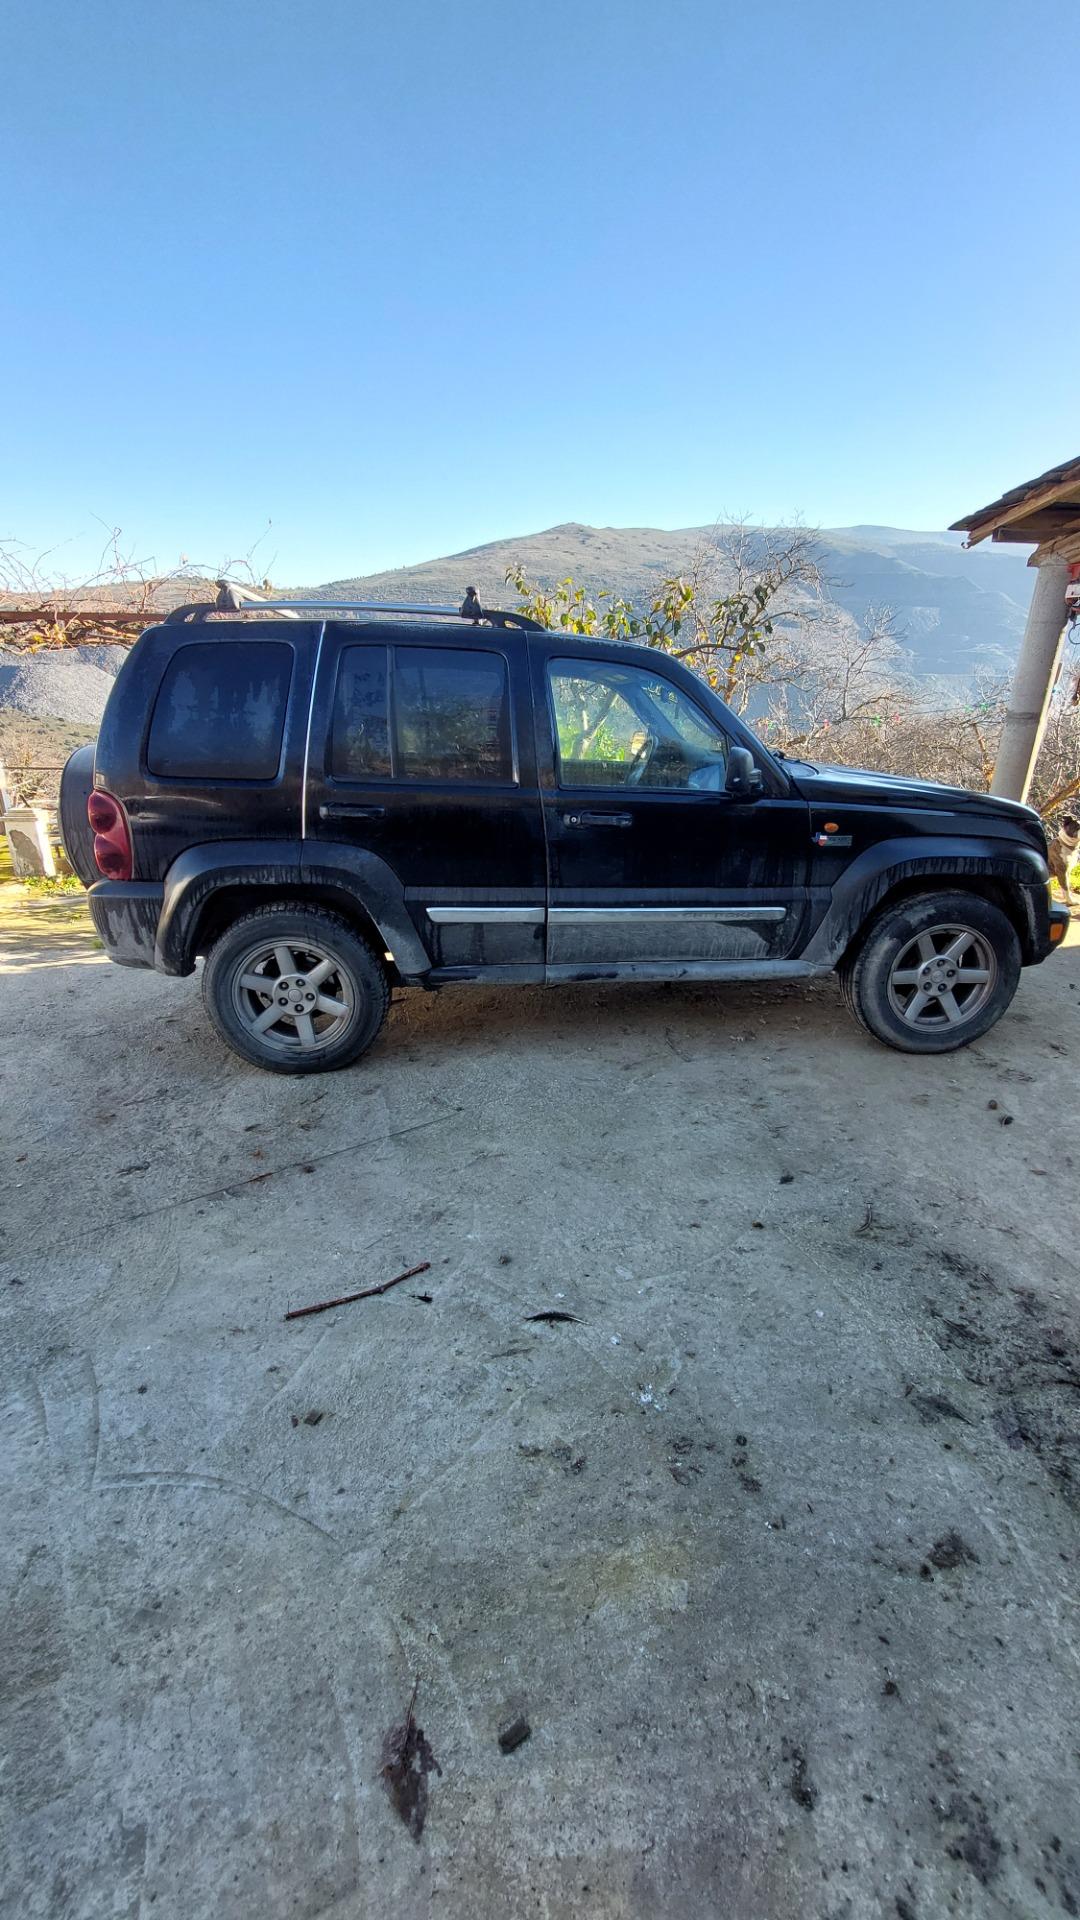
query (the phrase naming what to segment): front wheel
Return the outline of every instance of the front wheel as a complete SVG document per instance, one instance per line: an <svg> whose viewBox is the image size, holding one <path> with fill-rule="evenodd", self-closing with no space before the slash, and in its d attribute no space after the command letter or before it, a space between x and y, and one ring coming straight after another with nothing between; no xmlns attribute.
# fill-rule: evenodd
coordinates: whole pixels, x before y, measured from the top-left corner
<svg viewBox="0 0 1080 1920"><path fill-rule="evenodd" d="M1009 1007L1019 980L1022 956L1015 928L1002 909L973 893L945 892L917 895L883 911L852 958L841 967L841 982L850 1010L865 1029L891 1047L910 1052L939 1053L953 1050L985 1034Z"/></svg>
<svg viewBox="0 0 1080 1920"><path fill-rule="evenodd" d="M331 1070L351 1064L373 1043L383 1023L389 1002L389 986L384 968L369 946L339 916L321 909L285 904L246 915L231 925L211 949L205 963L202 984L204 1003L216 1031L231 1049L252 1063L273 1072L297 1074Z"/></svg>

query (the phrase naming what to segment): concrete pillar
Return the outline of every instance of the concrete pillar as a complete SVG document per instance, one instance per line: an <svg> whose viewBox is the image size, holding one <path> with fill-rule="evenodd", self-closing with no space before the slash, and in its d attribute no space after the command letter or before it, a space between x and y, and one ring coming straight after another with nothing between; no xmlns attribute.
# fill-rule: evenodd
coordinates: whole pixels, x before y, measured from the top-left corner
<svg viewBox="0 0 1080 1920"><path fill-rule="evenodd" d="M1010 695L991 787L992 794L1019 800L1027 799L1036 758L1045 730L1051 697L1060 665L1066 621L1067 562L1053 553L1034 558L1037 574L1029 613Z"/></svg>
<svg viewBox="0 0 1080 1920"><path fill-rule="evenodd" d="M19 878L35 875L55 876L57 870L51 847L47 809L29 806L9 809L4 813L3 822L15 876Z"/></svg>

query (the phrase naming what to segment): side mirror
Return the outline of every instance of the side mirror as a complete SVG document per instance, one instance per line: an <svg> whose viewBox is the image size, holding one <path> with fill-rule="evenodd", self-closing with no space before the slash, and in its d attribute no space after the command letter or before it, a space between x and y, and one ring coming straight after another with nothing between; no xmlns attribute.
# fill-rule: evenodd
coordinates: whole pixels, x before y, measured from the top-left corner
<svg viewBox="0 0 1080 1920"><path fill-rule="evenodd" d="M734 745L728 750L725 791L735 798L751 799L761 792L763 785L762 776L749 749Z"/></svg>

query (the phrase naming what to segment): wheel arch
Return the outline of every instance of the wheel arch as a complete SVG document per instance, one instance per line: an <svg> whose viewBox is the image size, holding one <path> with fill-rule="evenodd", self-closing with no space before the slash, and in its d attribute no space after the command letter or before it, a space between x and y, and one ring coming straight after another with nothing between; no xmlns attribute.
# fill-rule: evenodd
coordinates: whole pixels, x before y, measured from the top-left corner
<svg viewBox="0 0 1080 1920"><path fill-rule="evenodd" d="M858 857L836 882L829 907L801 957L838 967L852 961L882 912L911 896L937 891L958 890L976 894L1004 910L1018 934L1024 965L1042 956L1043 946L1038 915L1047 916L1047 863L1034 848L990 840L929 838L883 842Z"/></svg>
<svg viewBox="0 0 1080 1920"><path fill-rule="evenodd" d="M155 966L165 973L185 975L193 971L195 962L234 920L264 905L295 901L328 908L339 914L381 957L390 951L397 979L423 978L432 963L409 917L402 888L386 863L362 850L345 849L352 859L310 861L303 842L212 843L185 851L167 873L155 947Z"/></svg>
<svg viewBox="0 0 1080 1920"><path fill-rule="evenodd" d="M958 891L970 893L998 907L1009 919L1019 938L1023 960L1026 965L1034 957L1035 933L1029 895L1016 883L1011 884L997 876L979 873L942 873L912 875L895 882L875 903L860 926L855 930L837 961L839 967L853 960L883 915L906 899L915 898L929 893Z"/></svg>
<svg viewBox="0 0 1080 1920"><path fill-rule="evenodd" d="M345 889L322 884L225 885L212 892L199 910L191 930L191 950L193 957L204 955L237 920L259 910L284 904L299 907L324 908L334 913L364 939L383 964L392 983L401 984L396 959L386 960L389 949L377 924L364 905Z"/></svg>

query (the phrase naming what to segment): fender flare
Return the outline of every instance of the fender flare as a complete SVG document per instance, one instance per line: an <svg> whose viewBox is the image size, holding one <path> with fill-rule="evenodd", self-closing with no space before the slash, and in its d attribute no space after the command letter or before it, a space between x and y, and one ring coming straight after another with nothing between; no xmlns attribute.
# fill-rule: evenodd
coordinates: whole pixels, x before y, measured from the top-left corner
<svg viewBox="0 0 1080 1920"><path fill-rule="evenodd" d="M417 931L408 908L404 887L388 863L370 850L342 842L305 840L301 848L301 884L336 887L360 902L374 923L404 980L418 980L429 974L434 964Z"/></svg>
<svg viewBox="0 0 1080 1920"><path fill-rule="evenodd" d="M834 967L881 900L898 882L946 875L961 882L966 876L995 879L1020 892L1031 938L1037 933L1032 892L1041 889L1044 897L1049 874L1045 859L1032 847L1002 840L961 836L929 836L881 841L858 856L837 878L826 913L799 957Z"/></svg>
<svg viewBox="0 0 1080 1920"><path fill-rule="evenodd" d="M385 862L366 850L333 844L265 840L212 842L189 848L175 860L167 872L155 946L154 968L170 975L187 975L194 970L198 922L205 905L222 889L273 889L302 895L306 885L335 887L365 909L403 976L423 977L433 966L409 917L402 885Z"/></svg>

